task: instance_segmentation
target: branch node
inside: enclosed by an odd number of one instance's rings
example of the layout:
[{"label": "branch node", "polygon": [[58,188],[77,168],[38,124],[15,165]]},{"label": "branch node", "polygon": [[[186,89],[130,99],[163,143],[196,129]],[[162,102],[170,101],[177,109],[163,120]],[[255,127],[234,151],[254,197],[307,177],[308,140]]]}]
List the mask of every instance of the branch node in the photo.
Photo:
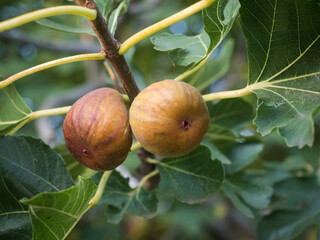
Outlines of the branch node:
[{"label": "branch node", "polygon": [[87,0],[85,3],[85,7],[91,9],[97,9],[97,6],[94,2],[90,1]]}]

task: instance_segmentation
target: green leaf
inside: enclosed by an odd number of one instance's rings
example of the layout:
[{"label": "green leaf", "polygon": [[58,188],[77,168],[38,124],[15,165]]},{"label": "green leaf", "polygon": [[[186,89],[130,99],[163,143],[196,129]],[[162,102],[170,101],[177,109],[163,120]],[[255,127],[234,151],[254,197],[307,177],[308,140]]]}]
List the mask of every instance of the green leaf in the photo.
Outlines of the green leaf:
[{"label": "green leaf", "polygon": [[223,186],[223,191],[226,196],[231,200],[235,207],[249,218],[253,218],[254,214],[252,208],[265,209],[269,205],[270,201],[273,191],[271,187],[267,186],[253,184],[245,181],[239,178],[230,177],[226,179],[226,180]]},{"label": "green leaf", "polygon": [[117,23],[118,19],[121,15],[127,11],[128,6],[130,2],[130,0],[121,0],[112,12],[111,11],[110,17],[108,20],[108,26],[110,30],[110,31],[114,36],[117,27]]},{"label": "green leaf", "polygon": [[197,63],[207,56],[208,47],[210,44],[210,39],[206,32],[203,31],[201,34],[194,36],[189,36],[177,34],[163,33],[156,36],[149,38],[154,45],[154,49],[160,51],[164,51],[169,52],[169,56],[172,62],[177,65],[183,66],[187,66],[193,63]]},{"label": "green leaf", "polygon": [[225,37],[229,32],[237,16],[239,11],[240,5],[238,0],[216,0],[211,6],[203,10],[203,19],[205,30],[209,36],[211,40],[211,45],[210,43],[209,51],[213,51]]},{"label": "green leaf", "polygon": [[254,92],[258,97],[257,117],[254,121],[262,135],[266,135],[276,128],[290,147],[295,146],[301,148],[306,145],[311,146],[313,142],[314,130],[312,115],[320,102],[320,73],[319,69],[320,55],[320,20],[319,15],[320,7],[317,1],[299,1],[287,0],[279,1],[275,0],[267,1],[259,0],[255,1],[247,0],[241,0],[241,6],[240,13],[242,30],[246,38],[249,64],[249,79],[248,83],[250,91]]},{"label": "green leaf", "polygon": [[29,211],[31,215],[31,220],[34,232],[33,235],[33,239],[42,239],[51,240],[64,239],[68,235],[75,225],[83,215],[90,207],[89,202],[96,191],[97,187],[90,178],[85,178],[79,177],[79,184],[63,191],[51,193],[42,193],[30,199],[21,201],[25,204],[29,205]]},{"label": "green leaf", "polygon": [[243,143],[237,144],[231,148],[228,152],[227,157],[231,160],[232,164],[227,167],[225,171],[229,174],[232,174],[241,170],[256,160],[258,155],[260,154],[263,148],[263,144],[262,143],[254,142],[246,142],[248,143]]},{"label": "green leaf", "polygon": [[[114,223],[118,223],[123,217],[125,213],[130,213],[136,216],[141,216],[149,218],[154,216],[157,211],[157,205],[158,201],[153,191],[149,192],[139,186],[133,189],[129,186],[129,180],[121,176],[117,171],[113,171],[107,182],[106,186],[105,191],[100,202],[101,204],[106,203],[110,204],[107,210],[108,221]],[[98,174],[95,178],[97,182],[97,178],[102,174]]]},{"label": "green leaf", "polygon": [[229,99],[225,100],[220,100],[217,104],[213,104],[209,105],[210,116],[211,116],[210,120],[210,124],[214,124],[234,130],[236,130],[242,127],[246,124],[252,119],[253,115],[253,110],[251,105],[245,101],[241,99]]},{"label": "green leaf", "polygon": [[222,164],[220,161],[211,159],[211,152],[206,146],[200,146],[187,155],[180,157],[164,159],[156,163],[160,173],[160,178],[159,193],[172,196],[183,202],[190,203],[195,203],[203,201],[212,196],[215,192],[220,190],[224,179],[224,169]]},{"label": "green leaf", "polygon": [[221,127],[215,124],[210,124],[208,128],[208,130],[205,137],[219,149],[222,150],[228,149],[231,146],[240,141],[240,139],[228,128]]},{"label": "green leaf", "polygon": [[[192,73],[203,65],[209,58],[209,57],[225,38],[231,29],[239,11],[240,5],[238,0],[216,0],[211,6],[207,8],[202,11],[202,15],[204,26],[204,30],[210,38],[210,44],[206,46],[207,48],[207,55],[202,59],[191,67],[188,71]],[[228,65],[225,66],[228,67]]]},{"label": "green leaf", "polygon": [[49,19],[44,18],[42,19],[36,20],[35,22],[42,26],[55,30],[69,33],[80,34],[85,34],[83,33],[89,34],[93,36],[97,36],[96,35],[87,22],[84,26],[79,27],[75,26],[70,26],[60,23],[54,21]]},{"label": "green leaf", "polygon": [[77,160],[72,157],[65,144],[60,144],[54,147],[54,151],[60,154],[64,160],[66,167],[70,173],[73,180],[76,181],[78,180],[78,176],[80,175],[84,175],[89,170],[84,165],[80,164]]},{"label": "green leaf", "polygon": [[[96,4],[97,4],[100,11],[106,20],[108,20],[110,12],[112,11],[112,6],[113,4],[116,0],[95,0]],[[117,0],[118,1],[120,0]]]},{"label": "green leaf", "polygon": [[21,97],[12,84],[7,87],[0,89],[0,100],[1,104],[0,113],[0,136],[6,135],[14,128],[22,122],[27,120],[28,116],[32,111],[27,105]]},{"label": "green leaf", "polygon": [[209,149],[211,153],[211,157],[212,159],[216,159],[220,161],[224,164],[231,164],[231,161],[213,144],[206,138],[201,142],[201,145],[205,146]]},{"label": "green leaf", "polygon": [[246,140],[240,135],[241,131],[252,118],[253,116],[253,110],[251,105],[245,101],[241,99],[228,99],[226,100],[222,100],[215,104],[211,103],[207,103],[210,115],[210,122],[206,137],[213,144],[219,149],[225,150],[236,143],[240,143]]},{"label": "green leaf", "polygon": [[203,32],[198,35],[190,37],[185,35],[161,34],[151,38],[151,40],[157,50],[162,51],[168,51],[173,62],[178,65],[186,66],[193,64],[187,72],[192,72],[196,69],[202,66],[203,63],[207,61],[210,55],[226,36],[230,30],[237,15],[240,5],[238,0],[216,0],[211,6],[203,10],[203,20],[205,27]]},{"label": "green leaf", "polygon": [[294,204],[296,208],[292,211],[288,211],[287,209],[282,210],[278,210],[265,217],[258,223],[257,232],[260,240],[275,240],[292,239],[302,232],[306,227],[319,224],[320,218],[320,204],[319,200],[320,196],[320,188],[315,177],[311,178],[292,178],[279,183],[275,188],[275,196],[286,201],[285,206]]},{"label": "green leaf", "polygon": [[235,44],[234,40],[228,37],[221,45],[221,49],[220,49],[217,57],[213,59],[209,59],[203,68],[202,68],[194,74],[183,80],[186,82],[197,88],[199,91],[203,91],[209,87],[213,83],[219,79],[225,76],[229,70],[231,66],[233,53]]},{"label": "green leaf", "polygon": [[9,137],[0,137],[0,193],[1,197],[0,204],[0,223],[1,227],[0,234],[0,239],[30,239],[32,234],[30,219],[29,214],[27,210],[27,206],[22,205],[19,200],[25,197],[30,198],[44,191],[48,192],[53,191],[59,191],[73,185],[72,180],[67,170],[64,165],[62,158],[54,152],[45,144],[40,140],[30,137]]}]

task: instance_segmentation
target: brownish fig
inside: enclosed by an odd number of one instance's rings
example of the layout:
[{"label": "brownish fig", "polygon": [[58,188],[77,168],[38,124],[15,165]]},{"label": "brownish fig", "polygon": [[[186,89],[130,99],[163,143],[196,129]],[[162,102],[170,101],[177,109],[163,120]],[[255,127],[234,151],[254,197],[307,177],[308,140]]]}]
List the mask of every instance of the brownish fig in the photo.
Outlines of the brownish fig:
[{"label": "brownish fig", "polygon": [[130,122],[131,128],[135,136],[145,149],[161,157],[171,157],[180,156],[189,153],[199,145],[203,138],[208,128],[209,120],[209,115],[207,107],[202,97],[196,88],[186,83],[173,80],[165,80],[160,82],[154,83],[140,92],[133,102],[130,109]]},{"label": "brownish fig", "polygon": [[98,171],[115,169],[118,166],[126,159],[132,143],[132,138],[128,118],[128,112],[120,94],[113,89],[107,88],[101,88],[90,92],[75,102],[66,116],[63,126],[64,137],[66,145],[72,156],[82,164],[90,168]]}]

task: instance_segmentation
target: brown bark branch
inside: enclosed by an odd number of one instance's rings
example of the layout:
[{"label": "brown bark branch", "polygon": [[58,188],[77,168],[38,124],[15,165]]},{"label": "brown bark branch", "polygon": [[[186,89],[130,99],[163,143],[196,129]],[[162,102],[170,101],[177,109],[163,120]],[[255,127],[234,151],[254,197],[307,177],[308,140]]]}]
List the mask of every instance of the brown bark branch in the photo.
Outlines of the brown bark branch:
[{"label": "brown bark branch", "polygon": [[133,76],[131,70],[126,61],[124,57],[118,53],[118,51],[120,44],[112,35],[109,30],[104,18],[100,12],[96,3],[92,0],[76,0],[77,5],[91,9],[97,9],[97,18],[94,20],[88,20],[91,27],[96,34],[101,45],[101,51],[106,57],[110,64],[114,70],[124,89],[128,95],[131,102],[138,95],[139,91]]}]

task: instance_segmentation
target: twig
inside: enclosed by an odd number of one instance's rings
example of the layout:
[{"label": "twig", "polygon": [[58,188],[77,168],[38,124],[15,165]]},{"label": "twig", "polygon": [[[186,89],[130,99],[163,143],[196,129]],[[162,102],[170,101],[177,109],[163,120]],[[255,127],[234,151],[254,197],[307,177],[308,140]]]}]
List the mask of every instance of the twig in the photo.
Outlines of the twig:
[{"label": "twig", "polygon": [[97,16],[95,20],[88,20],[91,27],[96,34],[101,45],[101,51],[103,55],[105,55],[114,70],[124,89],[128,95],[131,101],[138,95],[139,89],[136,84],[132,75],[131,70],[126,61],[124,57],[118,53],[119,48],[120,44],[112,35],[109,30],[105,20],[101,14],[96,3],[92,0],[76,0],[75,2],[80,6],[90,8],[88,9],[93,9],[97,10]]}]

